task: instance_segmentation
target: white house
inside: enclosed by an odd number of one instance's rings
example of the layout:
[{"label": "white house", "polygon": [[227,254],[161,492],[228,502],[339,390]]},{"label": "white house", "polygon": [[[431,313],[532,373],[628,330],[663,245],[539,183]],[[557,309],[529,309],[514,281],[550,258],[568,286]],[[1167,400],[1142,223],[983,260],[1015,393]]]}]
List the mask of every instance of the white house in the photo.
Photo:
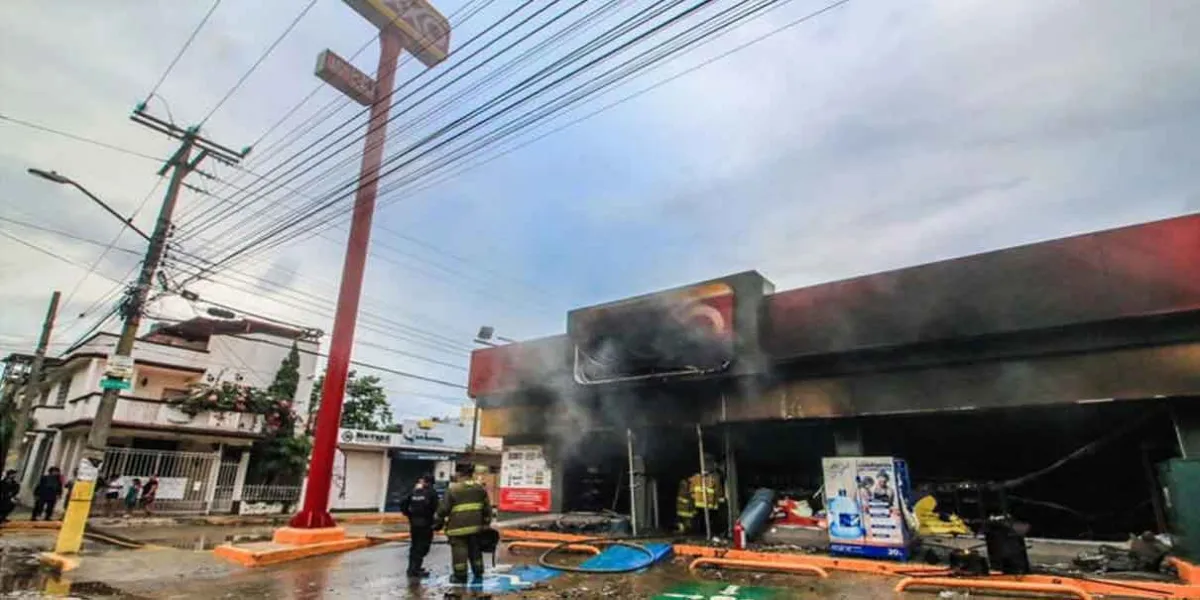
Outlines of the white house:
[{"label": "white house", "polygon": [[[294,399],[295,411],[304,419],[316,370],[317,333],[266,321],[199,318],[157,327],[135,342],[132,388],[120,393],[112,423],[103,473],[130,477],[159,475],[162,504],[175,502],[180,510],[209,509],[222,486],[227,495],[244,484],[251,444],[263,435],[264,421],[261,415],[232,412],[222,413],[202,412],[193,417],[168,404],[195,383],[228,381],[261,388],[268,388],[294,344],[300,350],[300,379]],[[49,377],[49,388],[35,408],[36,434],[23,477],[28,483],[50,466],[59,466],[68,478],[81,458],[87,436],[97,412],[106,362],[118,342],[115,334],[97,333],[71,348],[60,357],[61,365]]]}]

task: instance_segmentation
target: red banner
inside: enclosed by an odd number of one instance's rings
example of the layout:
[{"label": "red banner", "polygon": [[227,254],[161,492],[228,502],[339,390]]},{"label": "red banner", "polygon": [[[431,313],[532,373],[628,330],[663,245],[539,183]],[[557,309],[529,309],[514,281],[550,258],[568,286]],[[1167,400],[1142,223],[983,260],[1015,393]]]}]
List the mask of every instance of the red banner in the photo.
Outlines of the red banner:
[{"label": "red banner", "polygon": [[499,510],[506,512],[522,512],[545,513],[550,512],[551,496],[549,489],[509,488],[501,488],[499,495]]}]

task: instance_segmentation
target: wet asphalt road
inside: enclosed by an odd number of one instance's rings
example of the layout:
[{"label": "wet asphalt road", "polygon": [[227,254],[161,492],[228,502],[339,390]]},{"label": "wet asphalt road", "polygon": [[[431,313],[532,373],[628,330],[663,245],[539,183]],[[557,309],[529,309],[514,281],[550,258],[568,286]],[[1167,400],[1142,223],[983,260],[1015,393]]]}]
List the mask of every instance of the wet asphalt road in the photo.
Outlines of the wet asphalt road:
[{"label": "wet asphalt road", "polygon": [[[269,529],[179,528],[163,530],[127,531],[126,535],[162,545],[155,549],[123,552],[89,544],[82,565],[64,580],[57,580],[37,567],[35,552],[49,547],[53,538],[44,534],[6,534],[0,537],[0,593],[10,598],[41,598],[64,593],[80,598],[164,599],[263,598],[286,600],[473,597],[443,585],[449,569],[449,547],[444,544],[435,544],[425,566],[435,573],[427,582],[410,582],[404,575],[408,545],[397,543],[261,569],[246,569],[222,562],[203,549],[222,542],[227,538],[250,539],[269,534]],[[898,598],[891,589],[893,579],[836,574],[825,580],[802,576],[753,574],[742,572],[707,572],[702,575],[689,574],[683,561],[674,561],[642,574],[630,576],[563,575],[538,588],[495,598],[650,598],[683,584],[703,581],[774,588],[776,598],[859,599]],[[510,556],[502,552],[497,562],[510,565],[533,562],[533,556]]]}]

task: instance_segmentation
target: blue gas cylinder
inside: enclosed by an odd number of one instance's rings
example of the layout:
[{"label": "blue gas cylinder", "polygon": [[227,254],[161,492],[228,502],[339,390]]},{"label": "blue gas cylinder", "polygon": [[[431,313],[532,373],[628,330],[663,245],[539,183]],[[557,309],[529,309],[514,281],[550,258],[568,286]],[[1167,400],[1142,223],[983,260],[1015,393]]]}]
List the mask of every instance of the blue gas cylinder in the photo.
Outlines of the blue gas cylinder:
[{"label": "blue gas cylinder", "polygon": [[748,542],[758,537],[766,527],[774,510],[776,494],[772,489],[760,488],[755,492],[738,518],[734,528],[734,544],[736,548],[743,549]]}]

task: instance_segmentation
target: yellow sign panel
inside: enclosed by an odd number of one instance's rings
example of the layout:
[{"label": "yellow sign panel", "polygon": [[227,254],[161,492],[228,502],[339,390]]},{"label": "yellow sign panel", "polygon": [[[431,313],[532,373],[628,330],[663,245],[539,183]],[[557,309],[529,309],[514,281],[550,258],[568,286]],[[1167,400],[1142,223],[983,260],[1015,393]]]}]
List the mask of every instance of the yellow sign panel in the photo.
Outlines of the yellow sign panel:
[{"label": "yellow sign panel", "polygon": [[344,0],[348,5],[386,34],[390,30],[399,34],[404,48],[415,56],[429,68],[445,60],[449,53],[450,22],[426,0]]}]

